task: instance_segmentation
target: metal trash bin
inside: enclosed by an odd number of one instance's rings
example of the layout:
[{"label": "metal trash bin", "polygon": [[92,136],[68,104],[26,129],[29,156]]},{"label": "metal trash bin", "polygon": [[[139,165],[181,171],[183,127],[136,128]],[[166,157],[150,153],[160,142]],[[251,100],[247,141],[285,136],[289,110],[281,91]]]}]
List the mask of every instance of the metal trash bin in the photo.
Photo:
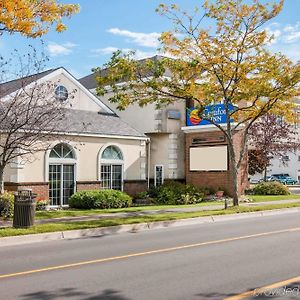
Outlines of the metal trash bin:
[{"label": "metal trash bin", "polygon": [[35,214],[36,204],[36,194],[32,193],[32,191],[30,190],[21,190],[14,194],[14,208],[13,227],[18,228],[28,228],[34,225]]}]

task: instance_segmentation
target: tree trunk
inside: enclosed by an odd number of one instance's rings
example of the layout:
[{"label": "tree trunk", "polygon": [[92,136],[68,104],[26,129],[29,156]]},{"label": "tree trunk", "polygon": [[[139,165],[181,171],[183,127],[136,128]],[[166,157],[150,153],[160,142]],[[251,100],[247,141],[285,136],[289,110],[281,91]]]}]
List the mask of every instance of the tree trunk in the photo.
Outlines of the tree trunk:
[{"label": "tree trunk", "polygon": [[231,167],[232,171],[231,170],[232,178],[233,196],[233,204],[234,206],[238,206],[239,205],[238,192],[238,171],[235,165],[235,163],[232,163]]},{"label": "tree trunk", "polygon": [[229,149],[230,168],[230,172],[232,177],[232,185],[233,191],[232,189],[233,204],[234,206],[238,206],[239,205],[238,192],[238,168],[237,168],[235,156],[234,149],[233,145],[229,143],[228,147]]},{"label": "tree trunk", "polygon": [[267,179],[267,167],[265,167],[264,170],[264,181],[268,180]]},{"label": "tree trunk", "polygon": [[0,168],[0,194],[4,194],[4,168]]}]

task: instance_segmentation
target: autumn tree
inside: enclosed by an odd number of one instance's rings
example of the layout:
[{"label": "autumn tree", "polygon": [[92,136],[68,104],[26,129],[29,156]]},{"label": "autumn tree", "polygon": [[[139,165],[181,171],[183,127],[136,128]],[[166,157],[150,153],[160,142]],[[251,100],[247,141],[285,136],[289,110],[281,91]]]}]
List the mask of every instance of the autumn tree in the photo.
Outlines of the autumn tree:
[{"label": "autumn tree", "polygon": [[56,31],[60,32],[66,29],[66,27],[63,23],[63,18],[68,18],[79,11],[79,6],[72,4],[65,4],[59,3],[55,0],[7,0],[3,1],[0,1],[0,35],[5,32],[12,33],[18,32],[27,37],[35,38],[47,33],[51,25],[55,25]]},{"label": "autumn tree", "polygon": [[[283,1],[266,5],[262,5],[256,0],[249,4],[244,4],[242,0],[218,0],[204,2],[200,9],[196,9],[192,14],[182,10],[176,5],[169,6],[162,4],[158,7],[157,11],[171,20],[175,24],[173,29],[161,35],[161,51],[171,57],[158,60],[145,60],[141,62],[135,61],[131,53],[124,54],[116,51],[108,63],[104,66],[107,70],[106,75],[98,76],[96,71],[98,86],[97,92],[100,96],[109,91],[113,93],[109,100],[116,103],[120,109],[125,109],[129,104],[136,103],[143,105],[154,103],[161,105],[168,104],[177,101],[191,101],[197,104],[199,115],[202,119],[207,120],[223,133],[227,140],[230,159],[230,171],[233,179],[234,205],[238,205],[238,173],[246,152],[249,130],[255,121],[266,113],[279,114],[284,114],[287,120],[292,119],[294,103],[292,99],[299,94],[300,67],[281,53],[273,54],[267,49],[272,37],[263,29],[266,23],[278,15],[283,6]],[[205,114],[205,106],[222,102],[224,103],[227,119],[226,126],[222,126]],[[234,136],[241,133],[241,144],[240,151],[234,149]],[[126,80],[127,84],[118,84]]]},{"label": "autumn tree", "polygon": [[297,132],[294,125],[286,122],[281,118],[275,115],[266,114],[256,122],[252,126],[249,131],[249,143],[254,152],[258,154],[258,157],[253,157],[249,156],[249,162],[254,168],[255,161],[259,160],[260,166],[256,165],[257,169],[253,168],[253,171],[264,172],[264,178],[266,181],[267,172],[267,168],[270,164],[272,158],[279,158],[285,164],[284,156],[285,156],[290,152],[294,152],[300,148],[300,143]]},{"label": "autumn tree", "polygon": [[[53,139],[59,139],[58,132],[60,128],[67,130],[66,124],[63,124],[65,117],[66,110],[70,104],[69,102],[60,101],[55,95],[55,89],[59,82],[47,81],[41,81],[39,76],[43,69],[47,59],[44,55],[38,56],[34,49],[27,54],[21,56],[17,53],[14,54],[13,59],[6,61],[0,58],[0,74],[5,75],[18,63],[19,69],[19,73],[15,80],[9,81],[5,78],[0,78],[0,194],[4,193],[4,174],[6,167],[10,164],[22,164],[32,160],[36,152],[48,150]],[[71,91],[69,98],[70,100],[75,91]]]}]

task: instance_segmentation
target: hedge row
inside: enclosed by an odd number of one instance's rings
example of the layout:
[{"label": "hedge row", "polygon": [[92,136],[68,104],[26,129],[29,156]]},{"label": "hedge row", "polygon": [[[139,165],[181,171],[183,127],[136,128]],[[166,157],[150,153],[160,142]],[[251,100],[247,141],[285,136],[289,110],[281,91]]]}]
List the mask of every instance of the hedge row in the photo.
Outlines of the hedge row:
[{"label": "hedge row", "polygon": [[118,208],[122,208],[131,206],[132,202],[132,198],[125,193],[117,190],[91,190],[87,191],[83,191],[77,192],[70,197],[69,201],[69,205],[71,208],[84,209],[89,209],[96,208],[101,209]]}]

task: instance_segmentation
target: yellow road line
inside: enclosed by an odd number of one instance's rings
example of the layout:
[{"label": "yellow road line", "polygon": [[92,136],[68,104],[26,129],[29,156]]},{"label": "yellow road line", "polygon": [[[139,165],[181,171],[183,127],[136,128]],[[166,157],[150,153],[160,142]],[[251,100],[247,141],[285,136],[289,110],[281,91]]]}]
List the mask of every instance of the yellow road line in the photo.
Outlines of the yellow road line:
[{"label": "yellow road line", "polygon": [[77,267],[86,265],[97,264],[111,261],[120,260],[136,257],[168,252],[199,247],[203,246],[223,243],[242,240],[253,238],[266,236],[284,233],[300,231],[300,227],[296,227],[298,228],[293,228],[275,231],[267,232],[237,237],[228,238],[224,239],[211,241],[179,246],[175,247],[165,248],[143,252],[135,253],[119,256],[98,259],[67,264],[55,266],[48,267],[39,269],[36,269],[20,272],[0,275],[0,279],[8,278],[38,273],[50,271]]},{"label": "yellow road line", "polygon": [[300,276],[286,280],[282,281],[272,284],[249,291],[230,297],[224,299],[227,300],[239,300],[244,299],[250,297],[254,297],[258,295],[262,295],[266,292],[292,284],[296,282],[300,282]]}]

